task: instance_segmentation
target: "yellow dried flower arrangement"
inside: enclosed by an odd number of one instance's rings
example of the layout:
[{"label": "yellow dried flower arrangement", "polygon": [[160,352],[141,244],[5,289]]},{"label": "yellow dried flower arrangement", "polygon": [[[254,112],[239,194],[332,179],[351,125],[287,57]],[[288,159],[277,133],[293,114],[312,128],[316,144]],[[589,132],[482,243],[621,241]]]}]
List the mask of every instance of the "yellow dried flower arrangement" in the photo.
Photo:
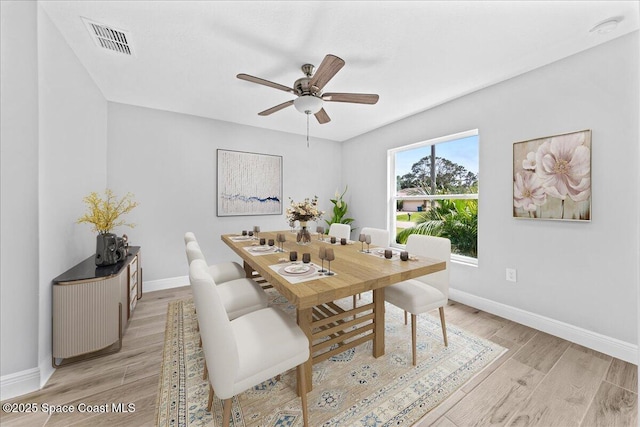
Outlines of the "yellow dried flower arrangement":
[{"label": "yellow dried flower arrangement", "polygon": [[87,212],[77,220],[77,223],[88,223],[93,225],[92,230],[104,234],[108,233],[115,227],[124,225],[133,228],[135,224],[126,222],[122,219],[118,218],[134,209],[139,204],[133,198],[133,193],[128,193],[119,200],[117,198],[111,189],[105,189],[105,199],[101,198],[96,192],[92,192],[83,199],[88,208]]}]

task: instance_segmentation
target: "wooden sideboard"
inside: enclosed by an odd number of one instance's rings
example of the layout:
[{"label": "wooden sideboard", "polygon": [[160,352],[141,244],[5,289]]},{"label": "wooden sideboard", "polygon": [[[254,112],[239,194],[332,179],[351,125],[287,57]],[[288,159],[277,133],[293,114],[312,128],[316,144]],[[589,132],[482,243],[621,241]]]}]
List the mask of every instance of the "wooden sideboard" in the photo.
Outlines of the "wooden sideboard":
[{"label": "wooden sideboard", "polygon": [[[53,280],[52,301],[52,364],[55,368],[78,361],[119,351],[122,343],[122,338],[138,301],[142,296],[142,270],[140,247],[130,245],[126,259],[110,266],[96,266],[94,256],[89,257]],[[57,364],[56,359],[62,359]]]}]

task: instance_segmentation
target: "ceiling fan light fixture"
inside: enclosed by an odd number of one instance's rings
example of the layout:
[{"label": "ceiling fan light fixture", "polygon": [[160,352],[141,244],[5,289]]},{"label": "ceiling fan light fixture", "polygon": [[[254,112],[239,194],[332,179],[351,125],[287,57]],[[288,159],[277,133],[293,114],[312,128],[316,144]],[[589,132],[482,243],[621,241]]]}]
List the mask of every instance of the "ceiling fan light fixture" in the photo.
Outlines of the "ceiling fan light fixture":
[{"label": "ceiling fan light fixture", "polygon": [[307,114],[315,114],[322,109],[323,105],[323,101],[321,98],[311,95],[304,95],[299,97],[293,101],[295,107],[299,112]]}]

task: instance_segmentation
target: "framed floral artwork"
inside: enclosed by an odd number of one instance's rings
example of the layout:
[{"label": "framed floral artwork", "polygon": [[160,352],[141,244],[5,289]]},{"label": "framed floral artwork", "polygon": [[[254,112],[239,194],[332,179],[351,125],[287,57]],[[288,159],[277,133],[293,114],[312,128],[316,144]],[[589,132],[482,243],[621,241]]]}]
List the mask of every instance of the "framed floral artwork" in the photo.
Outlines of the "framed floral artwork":
[{"label": "framed floral artwork", "polygon": [[217,216],[279,215],[283,213],[282,196],[282,156],[218,149],[217,154]]},{"label": "framed floral artwork", "polygon": [[555,220],[591,221],[591,129],[513,143],[513,217],[520,218]]}]

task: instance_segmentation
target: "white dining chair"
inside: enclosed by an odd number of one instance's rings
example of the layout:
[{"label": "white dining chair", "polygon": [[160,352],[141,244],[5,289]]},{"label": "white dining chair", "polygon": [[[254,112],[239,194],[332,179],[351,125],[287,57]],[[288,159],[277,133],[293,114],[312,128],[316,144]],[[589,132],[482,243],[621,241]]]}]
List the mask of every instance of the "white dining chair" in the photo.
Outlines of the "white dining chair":
[{"label": "white dining chair", "polygon": [[[212,274],[212,266],[207,266],[207,270],[217,288],[230,319],[234,319],[250,312],[267,307],[268,303],[268,297],[260,285],[253,280],[245,277],[219,282],[213,274],[220,276],[220,269],[214,268]],[[186,244],[187,258],[190,266],[196,260],[206,261],[201,251],[197,242],[192,241]]]},{"label": "white dining chair", "polygon": [[194,295],[201,331],[204,356],[209,369],[209,396],[207,410],[211,411],[214,394],[223,401],[223,427],[229,427],[233,397],[244,391],[297,366],[298,389],[300,393],[304,426],[308,427],[308,417],[305,374],[303,370],[304,363],[308,361],[310,354],[308,338],[291,317],[280,310],[272,308],[261,309],[232,320],[229,319],[218,291],[219,287],[214,285],[205,262],[201,260],[195,260],[190,264],[189,277]]},{"label": "white dining chair", "polygon": [[[245,270],[236,262],[228,261],[226,262],[220,262],[209,265],[210,273],[214,279],[214,281],[218,284],[228,281],[247,277]],[[187,232],[184,237],[186,247],[190,242],[194,242],[199,245],[193,232]],[[189,252],[187,250],[187,256],[189,256]],[[205,259],[203,255],[201,259]],[[190,265],[191,260],[189,260]]]},{"label": "white dining chair", "polygon": [[[363,227],[359,234],[371,235],[371,244],[381,247],[386,248],[389,246],[390,235],[388,230],[376,228],[368,227]],[[353,308],[356,307],[356,294],[353,297]],[[357,296],[360,297],[360,293]]]},{"label": "white dining chair", "polygon": [[406,249],[410,255],[446,261],[446,269],[427,275],[394,284],[385,288],[385,300],[405,311],[405,325],[406,323],[406,312],[411,313],[412,342],[412,351],[413,365],[416,366],[416,330],[417,326],[416,315],[428,312],[436,308],[439,309],[444,345],[448,347],[444,309],[448,302],[449,284],[449,272],[451,252],[451,244],[449,239],[431,236],[413,234],[407,239]]},{"label": "white dining chair", "polygon": [[371,235],[371,244],[381,247],[385,248],[389,246],[390,235],[388,230],[376,228],[368,227],[363,227],[359,234]]},{"label": "white dining chair", "polygon": [[349,239],[350,237],[351,229],[350,225],[346,224],[334,223],[331,224],[328,232],[329,236],[337,237],[335,238],[339,239],[344,238]]}]

